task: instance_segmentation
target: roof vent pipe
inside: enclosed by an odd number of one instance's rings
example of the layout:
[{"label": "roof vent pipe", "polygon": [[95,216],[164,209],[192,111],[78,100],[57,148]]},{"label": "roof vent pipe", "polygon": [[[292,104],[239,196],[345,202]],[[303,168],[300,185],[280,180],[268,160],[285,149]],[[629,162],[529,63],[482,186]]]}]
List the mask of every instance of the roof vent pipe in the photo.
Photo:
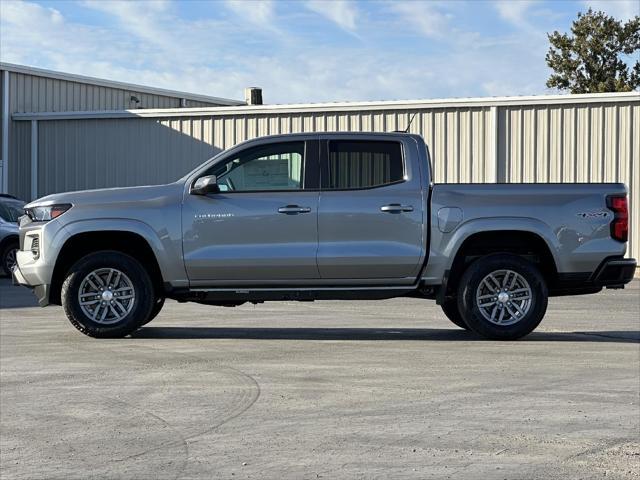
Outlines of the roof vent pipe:
[{"label": "roof vent pipe", "polygon": [[249,87],[244,89],[245,99],[247,105],[263,105],[262,93],[262,89],[258,87]]}]

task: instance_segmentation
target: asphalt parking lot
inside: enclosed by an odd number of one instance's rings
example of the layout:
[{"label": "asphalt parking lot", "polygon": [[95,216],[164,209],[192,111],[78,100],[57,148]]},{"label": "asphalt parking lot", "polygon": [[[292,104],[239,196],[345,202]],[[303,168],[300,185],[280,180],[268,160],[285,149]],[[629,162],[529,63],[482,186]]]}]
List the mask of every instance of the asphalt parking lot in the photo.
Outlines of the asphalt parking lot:
[{"label": "asphalt parking lot", "polygon": [[446,478],[519,479],[540,478],[640,478],[640,281],[621,291],[606,291],[597,295],[551,299],[547,316],[537,331],[518,342],[485,341],[456,328],[446,320],[435,303],[408,298],[376,302],[275,303],[230,308],[168,303],[158,318],[130,338],[119,340],[92,340],[73,330],[59,307],[36,308],[29,291],[0,281],[0,476],[4,479],[61,479],[114,478],[131,479],[252,478],[333,479]]}]

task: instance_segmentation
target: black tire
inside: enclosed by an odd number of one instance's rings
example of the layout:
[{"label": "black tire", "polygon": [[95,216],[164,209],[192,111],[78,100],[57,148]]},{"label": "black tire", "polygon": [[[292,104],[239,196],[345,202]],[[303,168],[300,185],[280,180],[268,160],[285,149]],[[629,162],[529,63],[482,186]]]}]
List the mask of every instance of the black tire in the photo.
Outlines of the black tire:
[{"label": "black tire", "polygon": [[6,276],[11,276],[11,268],[15,262],[15,254],[19,249],[19,245],[18,241],[11,241],[6,245],[5,245],[0,253],[0,269]]},{"label": "black tire", "polygon": [[[128,255],[114,251],[100,251],[88,255],[77,261],[68,272],[61,291],[62,305],[67,316],[72,325],[81,332],[88,336],[98,338],[121,338],[133,332],[146,322],[152,312],[155,302],[154,288],[148,273],[138,261]],[[135,296],[131,307],[121,320],[110,324],[105,324],[94,320],[82,310],[78,297],[83,280],[91,273],[101,269],[115,269],[123,273],[131,283]]]},{"label": "black tire", "polygon": [[[546,313],[548,298],[548,292],[545,280],[536,266],[518,256],[507,254],[492,254],[479,259],[470,265],[461,278],[458,289],[458,307],[466,323],[471,330],[488,339],[505,340],[514,340],[522,337],[533,331],[539,324]],[[512,315],[515,323],[508,325],[500,325],[492,322],[483,315],[476,299],[479,285],[491,272],[499,276],[498,272],[508,270],[518,274],[528,283],[531,294],[528,308],[522,317],[518,318]],[[506,308],[506,304],[502,303],[499,309]],[[516,307],[510,307],[514,312]],[[487,284],[482,285],[485,290]],[[489,293],[495,295],[499,293]]]},{"label": "black tire", "polygon": [[165,302],[165,298],[163,297],[156,297],[156,299],[149,316],[142,324],[142,327],[150,322],[159,314],[163,307]]},{"label": "black tire", "polygon": [[461,328],[465,330],[470,330],[463,318],[458,309],[458,304],[457,299],[447,299],[441,306],[442,309],[445,315],[452,323]]}]

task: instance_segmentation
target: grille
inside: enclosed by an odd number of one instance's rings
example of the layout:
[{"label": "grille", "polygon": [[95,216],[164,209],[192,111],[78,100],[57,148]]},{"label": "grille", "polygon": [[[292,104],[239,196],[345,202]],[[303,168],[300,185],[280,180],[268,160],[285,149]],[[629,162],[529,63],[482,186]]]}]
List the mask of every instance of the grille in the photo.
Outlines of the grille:
[{"label": "grille", "polygon": [[40,251],[39,242],[39,236],[38,238],[37,236],[32,238],[31,245],[31,251],[33,255],[34,259],[38,259]]}]

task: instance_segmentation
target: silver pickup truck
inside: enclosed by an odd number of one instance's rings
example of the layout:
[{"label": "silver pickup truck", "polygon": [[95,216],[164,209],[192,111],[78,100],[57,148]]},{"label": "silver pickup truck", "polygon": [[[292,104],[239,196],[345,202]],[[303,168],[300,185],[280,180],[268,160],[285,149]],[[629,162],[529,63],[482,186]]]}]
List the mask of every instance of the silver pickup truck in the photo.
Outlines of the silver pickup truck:
[{"label": "silver pickup truck", "polygon": [[166,185],[85,191],[50,195],[28,204],[20,221],[20,244],[13,282],[33,288],[41,305],[61,304],[71,322],[80,332],[93,337],[124,337],[154,319],[167,298],[228,307],[271,300],[378,299],[407,296],[436,300],[452,323],[491,339],[516,339],[533,331],[545,315],[548,296],[587,294],[607,288],[621,288],[634,277],[636,260],[624,258],[628,233],[627,191],[623,184],[461,184],[433,185],[428,151],[422,137],[410,134],[318,133],[266,137],[249,141],[219,154],[174,183]]}]

